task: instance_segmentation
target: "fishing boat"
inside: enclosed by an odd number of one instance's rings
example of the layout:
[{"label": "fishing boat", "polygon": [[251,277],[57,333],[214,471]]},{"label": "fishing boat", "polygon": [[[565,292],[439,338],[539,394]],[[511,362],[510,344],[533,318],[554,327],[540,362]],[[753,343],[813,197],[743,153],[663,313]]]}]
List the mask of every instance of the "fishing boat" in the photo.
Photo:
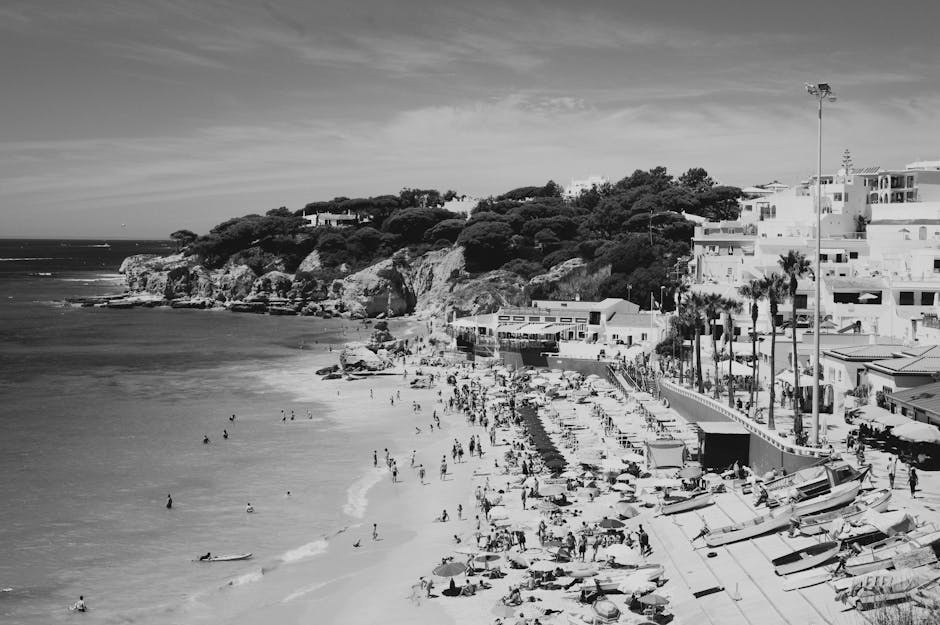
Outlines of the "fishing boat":
[{"label": "fishing boat", "polygon": [[586,580],[582,586],[585,588],[589,588],[595,584],[604,592],[622,592],[619,587],[628,580],[638,580],[643,579],[652,582],[658,579],[663,575],[665,570],[663,566],[658,564],[650,564],[624,570],[605,571],[606,575],[599,575],[589,580]]},{"label": "fishing boat", "polygon": [[786,505],[769,513],[755,517],[746,521],[711,530],[705,537],[706,544],[711,548],[752,538],[782,529],[788,525],[793,512],[793,505]]},{"label": "fishing boat", "polygon": [[852,579],[848,586],[837,593],[836,598],[846,604],[850,604],[860,611],[889,604],[907,600],[920,589],[932,586],[940,579],[940,571],[932,567],[919,567],[915,569],[909,569],[865,575]]},{"label": "fishing boat", "polygon": [[887,489],[880,489],[864,495],[858,499],[846,508],[804,516],[799,520],[800,524],[799,530],[801,534],[808,536],[824,533],[836,519],[842,519],[843,522],[848,523],[859,520],[867,511],[883,511],[887,506],[891,498],[891,491]]},{"label": "fishing boat", "polygon": [[815,568],[789,575],[783,580],[782,589],[786,592],[813,586],[831,580],[833,573],[827,568]]},{"label": "fishing boat", "polygon": [[710,505],[712,502],[712,494],[709,492],[703,492],[686,498],[668,499],[664,499],[660,508],[661,515],[667,515],[679,513],[697,509]]},{"label": "fishing boat", "polygon": [[925,547],[936,549],[940,546],[940,531],[934,530],[916,535],[903,535],[891,537],[873,545],[866,551],[846,561],[845,570],[851,576],[856,576],[886,568],[894,568],[894,557],[905,555]]},{"label": "fishing boat", "polygon": [[860,491],[861,483],[856,481],[837,485],[827,492],[815,497],[794,502],[791,516],[798,519],[807,515],[843,507],[854,501]]},{"label": "fishing boat", "polygon": [[840,541],[827,541],[810,546],[771,560],[777,575],[783,576],[821,566],[834,561],[840,549]]},{"label": "fishing boat", "polygon": [[836,461],[804,468],[792,474],[775,479],[765,483],[764,487],[771,498],[780,502],[784,502],[794,499],[803,499],[814,498],[829,492],[834,487],[848,482],[859,481],[869,472],[870,466],[864,468],[860,471],[851,465],[843,461]]}]

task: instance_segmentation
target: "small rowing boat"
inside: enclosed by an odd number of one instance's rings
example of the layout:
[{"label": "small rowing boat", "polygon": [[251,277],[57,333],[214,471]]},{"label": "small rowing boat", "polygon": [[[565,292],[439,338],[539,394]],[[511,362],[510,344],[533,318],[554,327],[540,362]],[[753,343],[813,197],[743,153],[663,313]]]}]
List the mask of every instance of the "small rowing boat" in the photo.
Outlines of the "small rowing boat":
[{"label": "small rowing boat", "polygon": [[782,576],[821,566],[835,560],[840,548],[840,543],[836,541],[826,541],[798,550],[771,560],[776,574]]},{"label": "small rowing boat", "polygon": [[822,533],[826,531],[836,519],[841,519],[846,523],[850,523],[859,519],[868,511],[883,511],[887,506],[891,498],[891,491],[887,489],[881,489],[864,495],[844,509],[818,513],[804,516],[800,520],[800,533],[808,536]]},{"label": "small rowing boat", "polygon": [[705,537],[705,542],[710,548],[745,540],[782,529],[788,525],[793,508],[790,504],[769,513],[755,517],[746,521],[726,526],[710,531]]},{"label": "small rowing boat", "polygon": [[249,552],[250,553],[220,555],[197,559],[196,562],[223,562],[247,560],[251,558],[253,554]]},{"label": "small rowing boat", "polygon": [[828,492],[813,498],[795,502],[793,508],[792,517],[798,518],[824,511],[843,507],[854,501],[860,491],[861,483],[856,481],[837,485]]},{"label": "small rowing boat", "polygon": [[904,555],[925,547],[936,549],[940,544],[940,531],[934,530],[926,533],[922,533],[894,536],[872,545],[870,549],[846,561],[845,570],[851,576],[856,576],[882,569],[894,568],[894,558]]},{"label": "small rowing boat", "polygon": [[704,492],[690,497],[670,500],[663,500],[661,505],[660,512],[663,515],[675,514],[705,507],[712,503],[712,494],[708,492]]}]

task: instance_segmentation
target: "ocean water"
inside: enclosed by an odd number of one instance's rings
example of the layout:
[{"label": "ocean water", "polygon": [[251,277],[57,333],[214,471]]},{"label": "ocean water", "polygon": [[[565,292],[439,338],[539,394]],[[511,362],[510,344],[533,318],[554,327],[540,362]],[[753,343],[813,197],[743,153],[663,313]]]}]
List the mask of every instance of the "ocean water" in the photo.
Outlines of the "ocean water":
[{"label": "ocean water", "polygon": [[[326,409],[313,369],[336,360],[328,347],[365,336],[369,329],[349,321],[163,309],[115,310],[62,306],[64,297],[120,292],[119,262],[128,254],[172,251],[164,242],[112,242],[0,240],[0,590],[0,623],[55,623],[73,620],[66,608],[82,593],[93,610],[82,617],[97,623],[186,623],[186,608],[221,589],[255,582],[262,571],[328,556],[330,536],[362,519],[376,475],[371,470],[371,449],[390,445],[400,427]],[[254,552],[250,562],[206,565],[191,562],[207,550],[217,554]],[[281,411],[296,414],[295,422],[281,423]],[[165,509],[166,495],[173,494],[173,510]],[[248,501],[258,510],[246,515]]]}]

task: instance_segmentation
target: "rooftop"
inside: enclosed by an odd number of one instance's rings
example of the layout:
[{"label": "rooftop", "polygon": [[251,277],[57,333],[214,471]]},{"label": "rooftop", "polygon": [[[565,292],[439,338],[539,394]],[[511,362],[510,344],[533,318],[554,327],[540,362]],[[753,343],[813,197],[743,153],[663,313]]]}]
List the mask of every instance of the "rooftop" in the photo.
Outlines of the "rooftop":
[{"label": "rooftop", "polygon": [[875,361],[866,365],[866,368],[873,370],[895,375],[928,375],[940,372],[940,356],[918,356],[916,357],[894,358],[892,359]]},{"label": "rooftop", "polygon": [[888,399],[904,403],[925,411],[940,415],[940,382],[936,382],[896,392],[888,395]]},{"label": "rooftop", "polygon": [[824,355],[847,361],[870,361],[888,359],[895,357],[895,355],[902,346],[894,344],[866,344],[864,345],[857,345],[837,347],[832,349],[825,350]]}]

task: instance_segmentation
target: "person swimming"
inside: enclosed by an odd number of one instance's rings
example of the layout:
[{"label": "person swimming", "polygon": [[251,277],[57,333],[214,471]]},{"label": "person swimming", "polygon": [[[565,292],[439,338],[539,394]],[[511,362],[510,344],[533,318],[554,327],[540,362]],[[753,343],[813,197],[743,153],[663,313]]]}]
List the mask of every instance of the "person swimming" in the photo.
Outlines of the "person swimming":
[{"label": "person swimming", "polygon": [[210,442],[210,441],[209,437],[205,434],[204,435],[203,444],[209,444]]},{"label": "person swimming", "polygon": [[199,561],[207,561],[211,559],[211,552],[208,552],[204,555],[199,557]]},{"label": "person swimming", "polygon": [[173,501],[171,496],[169,493],[167,497],[166,507],[167,509],[171,509],[173,505]]},{"label": "person swimming", "polygon": [[249,502],[246,507],[246,513],[252,513],[255,511],[254,510],[253,506]]},{"label": "person swimming", "polygon": [[70,610],[81,612],[87,612],[87,606],[84,601],[84,597],[80,596],[78,601],[76,601],[71,607],[70,605]]},{"label": "person swimming", "polygon": [[226,429],[224,429],[223,432],[223,439],[227,440],[229,437],[228,433]]}]

